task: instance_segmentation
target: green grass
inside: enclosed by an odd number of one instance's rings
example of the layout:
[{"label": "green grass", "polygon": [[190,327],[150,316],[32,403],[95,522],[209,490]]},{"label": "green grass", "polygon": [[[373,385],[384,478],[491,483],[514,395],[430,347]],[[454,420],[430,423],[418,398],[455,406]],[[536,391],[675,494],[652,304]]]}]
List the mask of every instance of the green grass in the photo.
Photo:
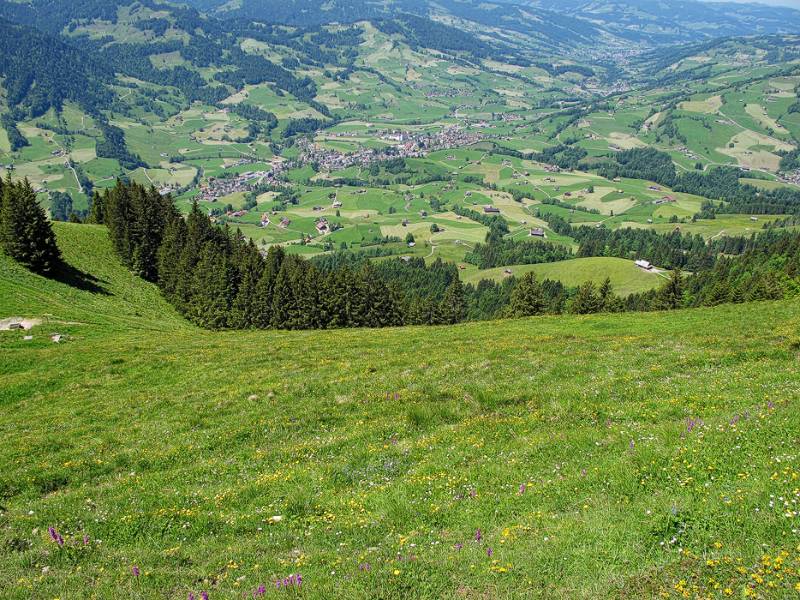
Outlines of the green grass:
[{"label": "green grass", "polygon": [[183,328],[187,327],[161,296],[157,289],[121,267],[115,256],[105,227],[90,225],[77,226],[65,223],[53,223],[65,261],[74,269],[67,276],[51,279],[32,274],[0,253],[0,296],[2,300],[0,318],[14,316],[43,318],[51,322],[48,327],[57,331],[61,323],[77,323],[87,326],[133,327],[142,330]]},{"label": "green grass", "polygon": [[[0,304],[8,314],[45,315],[76,322],[57,326],[70,339],[58,345],[48,341],[51,325],[34,329],[32,342],[16,332],[0,333],[0,437],[0,598],[186,598],[190,591],[208,590],[212,599],[249,597],[259,584],[267,584],[267,597],[346,598],[635,598],[686,594],[721,597],[726,587],[739,598],[749,586],[762,597],[789,598],[798,581],[797,518],[797,402],[800,397],[800,306],[797,302],[766,303],[667,313],[541,318],[438,328],[313,332],[204,332],[183,323],[159,298],[154,287],[137,280],[114,261],[102,227],[60,225],[56,230],[67,261],[95,276],[110,295],[101,295],[34,276],[2,259]],[[276,590],[271,582],[294,572],[303,574],[302,590]],[[62,549],[47,538],[52,525],[67,539]],[[770,566],[783,551],[781,578]]]},{"label": "green grass", "polygon": [[605,278],[609,277],[616,293],[622,296],[647,291],[662,285],[666,280],[655,273],[643,271],[631,261],[619,258],[592,257],[540,264],[503,267],[472,272],[464,279],[469,282],[476,283],[482,279],[503,280],[507,267],[515,276],[520,277],[530,271],[535,272],[539,280],[548,279],[561,282],[568,287],[576,287],[587,281],[594,281],[599,286]]}]

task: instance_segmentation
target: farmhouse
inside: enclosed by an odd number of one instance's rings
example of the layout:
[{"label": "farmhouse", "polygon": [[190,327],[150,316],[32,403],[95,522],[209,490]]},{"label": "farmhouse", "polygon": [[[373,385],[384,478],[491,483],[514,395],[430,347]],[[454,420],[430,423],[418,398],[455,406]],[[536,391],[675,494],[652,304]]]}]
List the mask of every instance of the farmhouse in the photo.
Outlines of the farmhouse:
[{"label": "farmhouse", "polygon": [[343,205],[341,201],[337,199],[332,203],[332,207],[335,209],[341,208]]},{"label": "farmhouse", "polygon": [[488,205],[485,205],[483,209],[485,214],[498,214],[500,213],[500,209],[496,207]]},{"label": "farmhouse", "polygon": [[640,260],[635,261],[636,266],[644,270],[650,271],[653,270],[653,266],[649,261],[640,259]]},{"label": "farmhouse", "polygon": [[329,225],[326,219],[322,219],[317,222],[315,226],[317,231],[321,234],[325,234],[329,232]]},{"label": "farmhouse", "polygon": [[531,237],[535,237],[544,238],[546,237],[544,229],[540,228],[531,228],[529,232],[529,236]]}]

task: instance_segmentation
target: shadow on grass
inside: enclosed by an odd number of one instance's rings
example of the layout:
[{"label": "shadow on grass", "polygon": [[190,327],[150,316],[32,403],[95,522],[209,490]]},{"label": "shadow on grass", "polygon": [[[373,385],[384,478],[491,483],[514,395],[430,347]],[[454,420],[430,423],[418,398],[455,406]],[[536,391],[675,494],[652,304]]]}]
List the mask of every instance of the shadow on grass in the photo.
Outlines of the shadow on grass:
[{"label": "shadow on grass", "polygon": [[48,278],[70,286],[83,291],[108,296],[113,295],[101,285],[106,282],[88,273],[86,273],[62,261],[58,266],[49,273],[43,275]]}]

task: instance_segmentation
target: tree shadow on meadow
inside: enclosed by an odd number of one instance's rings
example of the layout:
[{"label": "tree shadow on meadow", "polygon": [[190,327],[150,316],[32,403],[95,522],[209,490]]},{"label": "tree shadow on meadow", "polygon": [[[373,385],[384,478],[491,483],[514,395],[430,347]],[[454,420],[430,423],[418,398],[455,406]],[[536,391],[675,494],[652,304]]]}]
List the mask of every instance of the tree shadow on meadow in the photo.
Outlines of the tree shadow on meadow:
[{"label": "tree shadow on meadow", "polygon": [[62,260],[57,267],[50,272],[43,275],[47,278],[70,286],[77,289],[100,295],[111,296],[112,294],[105,289],[101,284],[106,284],[107,282],[81,270],[67,263]]}]

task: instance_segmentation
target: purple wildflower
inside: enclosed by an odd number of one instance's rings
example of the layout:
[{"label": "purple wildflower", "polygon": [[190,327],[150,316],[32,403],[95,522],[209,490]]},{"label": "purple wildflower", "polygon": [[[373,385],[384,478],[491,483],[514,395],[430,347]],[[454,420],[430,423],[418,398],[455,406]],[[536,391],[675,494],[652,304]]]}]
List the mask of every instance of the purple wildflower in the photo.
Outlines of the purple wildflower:
[{"label": "purple wildflower", "polygon": [[635,441],[632,439],[631,438],[629,445],[629,449],[632,450],[634,449],[635,445]]},{"label": "purple wildflower", "polygon": [[773,401],[769,401],[767,405],[768,410],[770,410],[774,409],[774,405],[775,406]]},{"label": "purple wildflower", "polygon": [[190,600],[195,600],[195,596],[193,592],[189,592],[188,595],[187,599]]},{"label": "purple wildflower", "polygon": [[83,544],[84,546],[89,545],[90,541],[90,539],[88,535],[84,534],[83,539]]},{"label": "purple wildflower", "polygon": [[493,554],[493,549],[490,547],[488,547],[486,553],[487,551],[487,556],[491,558]]},{"label": "purple wildflower", "polygon": [[282,579],[278,579],[275,583],[275,586],[278,590],[282,587],[287,588],[291,586],[300,587],[302,586],[302,575],[298,574],[291,574],[291,575]]},{"label": "purple wildflower", "polygon": [[454,549],[457,551],[459,551],[463,548],[463,544],[461,543],[457,543],[454,545]]},{"label": "purple wildflower", "polygon": [[208,600],[209,596],[207,592],[205,591],[201,591],[200,594],[201,600]]},{"label": "purple wildflower", "polygon": [[140,576],[140,570],[138,566],[134,565],[131,569],[132,575],[137,578]]},{"label": "purple wildflower", "polygon": [[480,529],[477,529],[475,534],[474,538],[476,542],[480,542],[482,538],[482,533]]},{"label": "purple wildflower", "polygon": [[368,563],[361,563],[358,568],[362,571],[370,571],[371,569],[371,565]]},{"label": "purple wildflower", "polygon": [[58,534],[54,527],[50,526],[52,527],[48,527],[48,532],[50,536],[53,541],[57,541],[58,539]]},{"label": "purple wildflower", "polygon": [[253,597],[263,596],[266,592],[266,588],[262,583],[253,593]]},{"label": "purple wildflower", "polygon": [[476,490],[473,488],[472,488],[469,493],[469,496],[474,499],[475,497],[476,499],[477,494]]},{"label": "purple wildflower", "polygon": [[523,495],[526,491],[526,486],[524,483],[519,486],[519,492],[518,490],[519,495]]},{"label": "purple wildflower", "polygon": [[691,433],[694,428],[697,422],[693,419],[691,418],[687,420],[687,432]]}]

